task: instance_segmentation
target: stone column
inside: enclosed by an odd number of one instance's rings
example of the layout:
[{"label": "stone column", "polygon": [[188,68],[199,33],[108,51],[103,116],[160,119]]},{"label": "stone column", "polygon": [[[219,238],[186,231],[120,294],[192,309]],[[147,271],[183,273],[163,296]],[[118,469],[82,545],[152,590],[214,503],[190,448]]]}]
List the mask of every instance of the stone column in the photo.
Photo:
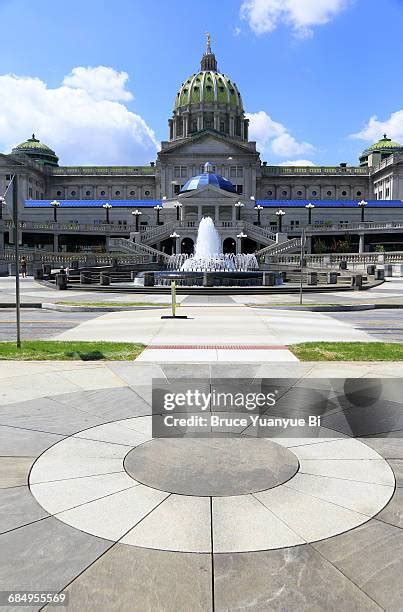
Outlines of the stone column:
[{"label": "stone column", "polygon": [[219,223],[219,205],[215,205],[215,222],[216,224]]},{"label": "stone column", "polygon": [[175,239],[175,252],[176,254],[180,254],[181,250],[181,240],[180,236]]},{"label": "stone column", "polygon": [[54,233],[54,252],[58,252],[59,248],[59,234]]},{"label": "stone column", "polygon": [[361,233],[363,234],[359,234],[359,253],[363,253],[364,251],[365,234]]},{"label": "stone column", "polygon": [[306,236],[305,247],[306,252],[310,254],[312,253],[312,236]]},{"label": "stone column", "polygon": [[202,217],[202,205],[199,204],[198,207],[198,221],[200,221]]}]

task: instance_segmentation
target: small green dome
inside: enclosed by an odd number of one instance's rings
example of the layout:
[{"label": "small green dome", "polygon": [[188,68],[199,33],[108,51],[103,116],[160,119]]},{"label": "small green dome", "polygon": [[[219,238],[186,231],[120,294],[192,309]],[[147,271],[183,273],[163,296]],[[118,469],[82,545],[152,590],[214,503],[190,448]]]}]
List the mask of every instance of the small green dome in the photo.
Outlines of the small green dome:
[{"label": "small green dome", "polygon": [[389,138],[384,134],[382,138],[377,142],[365,149],[362,155],[363,157],[369,154],[374,151],[386,152],[390,151],[391,154],[394,150],[402,150],[403,146],[399,143]]},{"label": "small green dome", "polygon": [[33,133],[32,137],[12,149],[12,154],[24,154],[28,156],[38,163],[46,165],[58,166],[58,158],[55,152],[45,144],[40,142]]},{"label": "small green dome", "polygon": [[230,107],[242,112],[243,106],[241,96],[236,85],[227,75],[211,70],[203,70],[192,75],[182,84],[175,97],[175,109],[193,104],[210,103],[229,104]]}]

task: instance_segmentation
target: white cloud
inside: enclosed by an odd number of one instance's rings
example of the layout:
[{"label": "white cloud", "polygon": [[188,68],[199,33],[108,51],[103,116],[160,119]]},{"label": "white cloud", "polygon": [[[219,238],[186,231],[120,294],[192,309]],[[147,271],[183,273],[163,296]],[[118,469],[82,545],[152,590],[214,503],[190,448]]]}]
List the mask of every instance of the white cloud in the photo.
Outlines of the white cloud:
[{"label": "white cloud", "polygon": [[372,116],[362,130],[356,133],[351,135],[352,138],[359,139],[373,143],[377,141],[382,137],[385,132],[389,137],[403,143],[403,110],[399,110],[391,114],[389,118],[383,121],[379,120],[377,116]]},{"label": "white cloud", "polygon": [[295,160],[285,161],[278,164],[276,165],[283,166],[316,166],[316,164],[310,160],[302,159],[299,159]]},{"label": "white cloud", "polygon": [[95,67],[77,67],[73,68],[72,72],[63,79],[63,85],[73,88],[83,89],[93,96],[96,100],[120,100],[127,101],[133,99],[133,94],[125,88],[129,77],[126,72],[119,72],[110,67],[101,66]]},{"label": "white cloud", "polygon": [[269,33],[276,29],[281,23],[288,25],[299,35],[305,36],[312,34],[312,26],[322,25],[330,21],[335,15],[343,10],[347,7],[351,0],[244,0],[241,6],[240,12],[241,18],[246,20],[253,31],[257,34]]},{"label": "white cloud", "polygon": [[[60,87],[51,88],[43,81],[38,78],[10,75],[0,75],[0,151],[8,151],[14,146],[34,133],[44,142],[55,149],[63,164],[136,164],[147,163],[155,157],[157,145],[155,134],[142,117],[129,110],[120,100],[129,100],[133,95],[124,89],[127,75],[102,66],[97,68],[75,68],[64,80]],[[109,78],[109,89],[105,86]]]},{"label": "white cloud", "polygon": [[250,122],[249,127],[249,136],[251,140],[256,140],[258,148],[262,154],[273,154],[280,157],[291,157],[308,153],[312,153],[314,149],[313,145],[307,142],[298,142],[289,132],[285,126],[280,123],[275,121],[264,111],[259,111],[255,113],[247,114]]}]

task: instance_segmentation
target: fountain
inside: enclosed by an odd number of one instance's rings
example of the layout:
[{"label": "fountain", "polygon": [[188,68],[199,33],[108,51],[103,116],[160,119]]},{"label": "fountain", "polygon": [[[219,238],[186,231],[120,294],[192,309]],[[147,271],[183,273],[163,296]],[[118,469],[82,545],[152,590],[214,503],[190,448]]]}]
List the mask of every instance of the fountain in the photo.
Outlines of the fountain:
[{"label": "fountain", "polygon": [[169,257],[168,270],[149,273],[140,272],[135,279],[135,285],[140,286],[146,285],[144,274],[152,286],[169,286],[174,279],[178,286],[193,287],[221,287],[261,286],[268,284],[283,284],[282,276],[277,272],[270,272],[270,277],[264,272],[259,270],[258,262],[254,254],[234,253],[222,253],[221,238],[210,217],[205,217],[200,221],[194,253],[190,255],[186,254],[176,254]]},{"label": "fountain", "polygon": [[184,254],[180,254],[171,256],[168,266],[169,269],[185,272],[244,272],[254,270],[258,270],[258,263],[254,254],[225,254],[221,252],[221,239],[212,219],[209,217],[204,217],[200,222],[197,237],[194,254],[190,255]]}]

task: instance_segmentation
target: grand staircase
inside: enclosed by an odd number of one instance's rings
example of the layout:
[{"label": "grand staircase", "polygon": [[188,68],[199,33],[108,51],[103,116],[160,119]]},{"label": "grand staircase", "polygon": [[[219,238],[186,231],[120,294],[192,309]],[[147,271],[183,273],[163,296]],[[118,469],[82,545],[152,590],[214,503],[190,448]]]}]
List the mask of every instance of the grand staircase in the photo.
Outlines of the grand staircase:
[{"label": "grand staircase", "polygon": [[145,244],[139,243],[134,242],[128,239],[120,238],[110,238],[109,245],[110,251],[132,254],[143,255],[148,255],[155,258],[159,261],[168,261],[170,256],[163,252],[153,248]]}]

